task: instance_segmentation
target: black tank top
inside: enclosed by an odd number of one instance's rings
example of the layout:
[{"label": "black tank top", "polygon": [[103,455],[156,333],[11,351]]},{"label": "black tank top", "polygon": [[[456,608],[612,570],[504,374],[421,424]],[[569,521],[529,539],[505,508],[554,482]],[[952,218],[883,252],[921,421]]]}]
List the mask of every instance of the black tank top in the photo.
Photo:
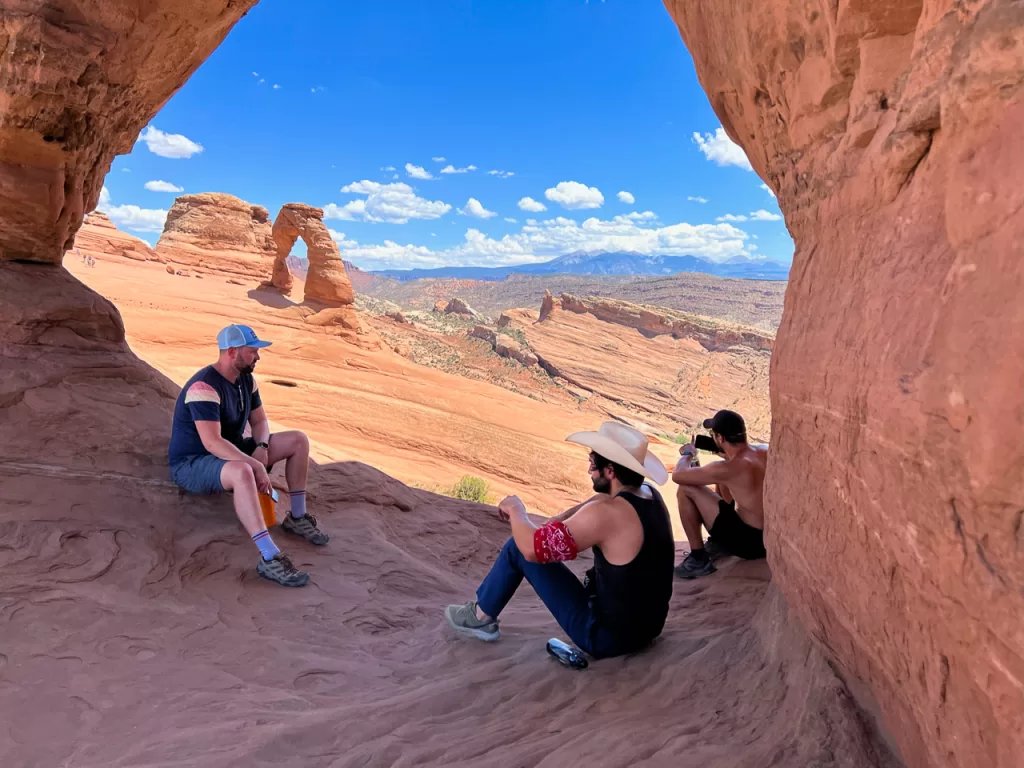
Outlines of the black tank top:
[{"label": "black tank top", "polygon": [[629,646],[642,647],[659,635],[663,629],[673,589],[674,543],[668,511],[660,494],[653,486],[647,485],[654,498],[646,499],[626,490],[617,494],[634,508],[643,528],[643,543],[638,553],[630,563],[623,565],[610,564],[598,546],[594,546],[594,608],[601,624]]}]

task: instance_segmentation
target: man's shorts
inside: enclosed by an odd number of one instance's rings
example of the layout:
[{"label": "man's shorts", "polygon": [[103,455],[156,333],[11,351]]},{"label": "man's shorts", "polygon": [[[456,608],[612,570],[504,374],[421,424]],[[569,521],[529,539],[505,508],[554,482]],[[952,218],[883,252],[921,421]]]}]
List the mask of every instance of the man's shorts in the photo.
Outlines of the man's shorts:
[{"label": "man's shorts", "polygon": [[717,544],[732,554],[745,559],[759,559],[767,557],[763,541],[763,531],[747,524],[736,514],[735,503],[719,500],[719,513],[709,533]]},{"label": "man's shorts", "polygon": [[[202,454],[181,459],[170,465],[170,478],[180,487],[191,494],[212,494],[221,493],[226,490],[221,483],[221,472],[227,461],[210,454]],[[251,455],[257,446],[253,438],[244,438],[240,443],[235,445],[246,455]]]}]

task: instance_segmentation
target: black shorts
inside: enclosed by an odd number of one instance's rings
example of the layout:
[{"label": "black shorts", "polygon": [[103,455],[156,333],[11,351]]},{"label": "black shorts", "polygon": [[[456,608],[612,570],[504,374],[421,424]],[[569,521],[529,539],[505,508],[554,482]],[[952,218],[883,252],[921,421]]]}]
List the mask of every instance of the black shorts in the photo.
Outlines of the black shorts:
[{"label": "black shorts", "polygon": [[742,558],[751,560],[765,558],[766,552],[763,541],[763,531],[747,524],[739,517],[735,510],[735,502],[728,502],[719,500],[719,513],[710,531],[711,538],[720,546],[732,554]]}]

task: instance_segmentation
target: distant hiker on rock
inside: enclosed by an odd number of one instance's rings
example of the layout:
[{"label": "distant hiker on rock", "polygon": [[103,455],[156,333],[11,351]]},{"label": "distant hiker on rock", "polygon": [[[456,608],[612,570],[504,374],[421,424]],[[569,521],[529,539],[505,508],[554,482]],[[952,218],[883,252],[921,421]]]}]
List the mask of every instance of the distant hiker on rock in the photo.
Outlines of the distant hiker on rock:
[{"label": "distant hiker on rock", "polygon": [[260,340],[249,326],[231,325],[218,332],[219,359],[196,373],[183,387],[176,401],[169,452],[170,474],[175,483],[190,493],[209,494],[232,490],[236,514],[262,554],[256,569],[259,575],[285,586],[304,586],[309,580],[308,573],[296,570],[287,556],[276,547],[264,523],[258,493],[268,494],[272,491],[268,468],[285,459],[291,509],[281,528],[316,545],[325,545],[330,537],[318,528],[316,519],[305,511],[305,495],[310,441],[300,430],[271,434],[253,371],[260,358],[259,350],[272,343]]},{"label": "distant hiker on rock", "polygon": [[[712,573],[717,569],[711,559],[720,554],[732,554],[748,560],[767,557],[763,541],[764,512],[763,489],[768,448],[748,444],[744,419],[734,411],[722,410],[703,422],[703,426],[711,431],[713,440],[724,459],[702,467],[696,464],[696,448],[692,442],[680,448],[681,457],[671,478],[680,486],[677,495],[680,518],[691,548],[690,552],[674,572],[682,578],[692,579]],[[706,549],[701,532],[702,523],[711,534]],[[709,488],[712,483],[717,486],[717,493]]]},{"label": "distant hiker on rock", "polygon": [[[486,641],[499,639],[498,617],[525,577],[573,643],[594,657],[616,656],[643,649],[662,632],[673,588],[674,545],[669,514],[658,491],[643,480],[646,476],[659,485],[667,480],[666,468],[648,449],[648,439],[641,432],[615,422],[605,422],[597,432],[579,432],[566,439],[591,448],[589,473],[596,495],[540,526],[533,523],[520,499],[512,495],[499,504],[499,515],[511,523],[512,534],[477,592],[477,600],[446,608],[446,619],[454,629]],[[575,559],[578,553],[593,548],[594,562],[583,584],[562,561]]]}]

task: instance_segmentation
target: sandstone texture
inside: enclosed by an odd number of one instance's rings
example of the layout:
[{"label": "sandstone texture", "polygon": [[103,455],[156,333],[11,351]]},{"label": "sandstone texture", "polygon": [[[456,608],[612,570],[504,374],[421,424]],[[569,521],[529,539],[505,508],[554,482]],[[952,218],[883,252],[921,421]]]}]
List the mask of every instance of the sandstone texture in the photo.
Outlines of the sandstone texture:
[{"label": "sandstone texture", "polygon": [[768,442],[771,435],[768,383],[770,352],[741,345],[714,351],[703,346],[698,339],[664,334],[649,337],[634,327],[600,318],[588,312],[575,312],[556,309],[545,322],[535,322],[537,315],[529,310],[510,311],[542,367],[551,375],[582,392],[590,405],[598,405],[609,415],[645,430],[673,437],[692,434],[699,423],[719,409],[729,408],[744,415],[752,440]]},{"label": "sandstone texture", "polygon": [[156,245],[156,253],[166,262],[199,271],[230,276],[238,276],[259,280],[269,280],[275,251],[273,243],[268,211],[264,208],[224,193],[202,193],[178,196],[169,212],[163,232]]},{"label": "sandstone texture", "polygon": [[468,317],[475,317],[478,315],[462,298],[454,297],[445,305],[444,312],[448,314],[456,314]]},{"label": "sandstone texture", "polygon": [[555,306],[554,298],[550,291],[546,289],[543,297],[538,319],[538,322],[544,322],[549,317]]},{"label": "sandstone texture", "polygon": [[0,260],[27,260],[58,264],[71,246],[85,213],[96,208],[104,177],[115,155],[129,152],[147,122],[213,50],[256,0],[217,1],[195,0],[64,0],[42,4],[33,0],[9,0],[0,6],[0,50],[3,60],[3,99],[0,126]]},{"label": "sandstone texture", "polygon": [[497,332],[486,326],[477,325],[469,332],[469,336],[483,340],[490,344],[493,349],[499,356],[515,360],[525,366],[533,366],[539,364],[537,355],[506,334]]},{"label": "sandstone texture", "polygon": [[299,203],[289,203],[282,207],[273,224],[273,240],[276,246],[276,256],[273,269],[273,285],[285,293],[291,292],[292,278],[287,262],[291,249],[301,236],[307,248],[307,273],[305,277],[304,300],[331,306],[351,305],[354,299],[354,294],[337,246],[323,222],[323,209]]},{"label": "sandstone texture", "polygon": [[988,768],[1020,766],[1024,743],[1024,300],[1024,4],[1010,0],[809,3],[738,0],[665,0],[694,58],[698,75],[727,134],[744,148],[754,168],[776,193],[797,246],[772,365],[773,440],[767,481],[766,542],[774,575],[791,604],[855,689],[876,700],[882,719],[910,767]]},{"label": "sandstone texture", "polygon": [[590,297],[583,299],[564,292],[557,302],[548,300],[548,295],[543,299],[538,322],[542,322],[557,308],[580,314],[588,313],[604,321],[636,329],[646,336],[670,335],[676,338],[689,338],[695,340],[710,351],[721,351],[737,345],[746,346],[752,349],[771,351],[774,342],[771,333],[715,321],[711,318],[688,314],[660,307],[644,306],[621,300],[601,297]]},{"label": "sandstone texture", "polygon": [[113,255],[140,261],[160,261],[159,255],[144,241],[119,230],[104,212],[94,211],[86,216],[81,227],[75,236],[72,252],[72,256],[84,254],[96,258],[106,258]]}]

